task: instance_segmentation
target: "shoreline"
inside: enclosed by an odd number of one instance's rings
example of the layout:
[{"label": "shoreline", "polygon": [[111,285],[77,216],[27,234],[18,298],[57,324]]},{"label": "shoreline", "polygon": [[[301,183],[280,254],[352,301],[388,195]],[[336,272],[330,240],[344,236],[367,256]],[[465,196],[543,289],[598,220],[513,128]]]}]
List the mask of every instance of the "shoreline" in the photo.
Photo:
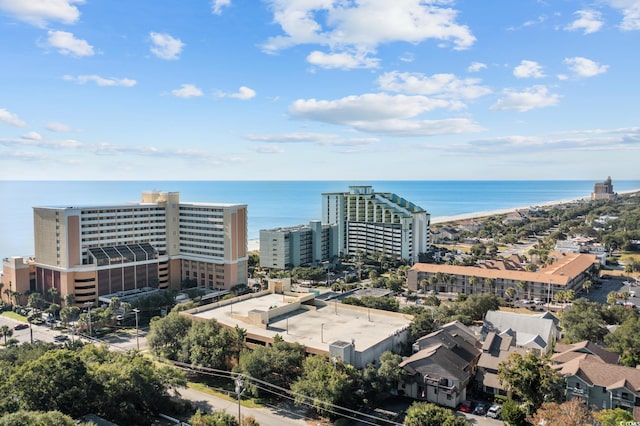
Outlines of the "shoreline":
[{"label": "shoreline", "polygon": [[[525,210],[534,207],[553,207],[565,204],[569,204],[578,202],[591,201],[591,197],[578,198],[552,201],[540,203],[533,205],[485,211],[446,216],[440,216],[431,218],[431,225],[438,225],[468,220],[485,218],[490,216],[513,213],[519,210]],[[260,244],[259,239],[248,240],[248,252],[259,252]],[[616,192],[620,195],[626,195],[636,193],[640,193],[640,189],[634,189],[636,190],[631,190]]]}]

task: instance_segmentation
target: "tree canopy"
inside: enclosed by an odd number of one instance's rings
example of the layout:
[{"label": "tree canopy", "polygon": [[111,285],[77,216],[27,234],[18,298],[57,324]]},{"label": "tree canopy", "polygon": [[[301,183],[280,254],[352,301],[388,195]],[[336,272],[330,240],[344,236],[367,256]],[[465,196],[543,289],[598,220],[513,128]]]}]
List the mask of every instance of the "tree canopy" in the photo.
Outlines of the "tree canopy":
[{"label": "tree canopy", "polygon": [[431,403],[419,402],[415,402],[408,408],[404,423],[405,426],[470,426],[471,424],[463,418],[454,416],[456,415],[450,410]]}]

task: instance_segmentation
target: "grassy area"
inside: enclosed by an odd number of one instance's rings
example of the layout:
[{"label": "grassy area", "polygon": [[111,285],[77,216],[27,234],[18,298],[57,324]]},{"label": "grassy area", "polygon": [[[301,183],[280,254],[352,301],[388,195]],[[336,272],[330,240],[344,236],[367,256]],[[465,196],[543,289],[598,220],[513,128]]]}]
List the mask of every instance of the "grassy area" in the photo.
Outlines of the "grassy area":
[{"label": "grassy area", "polygon": [[2,315],[22,322],[27,322],[27,318],[12,311],[6,311],[2,312]]},{"label": "grassy area", "polygon": [[[202,383],[188,382],[187,387],[191,388],[210,395],[232,402],[237,402],[237,397],[215,390]],[[260,408],[264,406],[252,399],[241,399],[241,405],[245,407],[252,408]]]}]

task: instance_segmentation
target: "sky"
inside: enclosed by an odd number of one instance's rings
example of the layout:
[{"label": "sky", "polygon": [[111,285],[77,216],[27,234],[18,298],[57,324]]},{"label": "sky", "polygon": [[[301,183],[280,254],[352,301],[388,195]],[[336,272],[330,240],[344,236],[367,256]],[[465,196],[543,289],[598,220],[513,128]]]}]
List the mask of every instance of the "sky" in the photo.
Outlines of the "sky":
[{"label": "sky", "polygon": [[392,0],[0,0],[0,180],[491,180],[640,179],[640,0]]}]

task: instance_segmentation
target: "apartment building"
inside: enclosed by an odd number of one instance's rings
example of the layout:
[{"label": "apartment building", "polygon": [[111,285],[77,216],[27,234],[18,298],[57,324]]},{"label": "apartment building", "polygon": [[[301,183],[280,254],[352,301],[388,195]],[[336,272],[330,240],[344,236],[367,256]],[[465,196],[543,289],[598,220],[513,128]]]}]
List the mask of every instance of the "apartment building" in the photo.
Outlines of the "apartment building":
[{"label": "apartment building", "polygon": [[330,261],[338,254],[336,237],[338,228],[334,225],[323,225],[319,220],[315,220],[306,225],[302,225],[291,227],[260,230],[260,263],[261,267],[280,269],[286,269],[306,265],[315,266],[326,261]]},{"label": "apartment building", "polygon": [[384,253],[390,257],[397,257],[412,262],[417,262],[419,254],[426,252],[430,245],[430,215],[422,208],[392,193],[375,192],[372,186],[349,186],[349,192],[329,193],[322,193],[322,224],[337,224],[337,244],[340,255],[354,256],[359,253]]},{"label": "apartment building", "polygon": [[594,190],[591,195],[591,199],[596,200],[608,200],[616,198],[617,194],[614,191],[611,177],[609,177],[603,182],[594,184]]},{"label": "apartment building", "polygon": [[536,271],[527,271],[524,264],[519,265],[514,261],[492,261],[474,266],[464,266],[445,264],[435,264],[419,263],[414,265],[407,273],[407,285],[410,290],[415,291],[426,286],[435,292],[468,294],[488,292],[504,297],[507,288],[512,287],[517,291],[517,297],[521,299],[538,299],[545,302],[553,300],[553,296],[556,292],[569,290],[580,291],[585,281],[592,279],[596,270],[595,265],[599,262],[594,255],[589,254],[550,252],[549,257],[553,262]]},{"label": "apartment building", "polygon": [[144,191],[140,202],[116,205],[96,206],[34,207],[35,279],[32,290],[43,292],[54,287],[62,297],[73,293],[77,303],[92,301],[103,295],[148,287],[177,288],[187,279],[196,285],[227,289],[237,284],[247,284],[247,206],[242,204],[190,203],[180,202],[178,192]]}]

